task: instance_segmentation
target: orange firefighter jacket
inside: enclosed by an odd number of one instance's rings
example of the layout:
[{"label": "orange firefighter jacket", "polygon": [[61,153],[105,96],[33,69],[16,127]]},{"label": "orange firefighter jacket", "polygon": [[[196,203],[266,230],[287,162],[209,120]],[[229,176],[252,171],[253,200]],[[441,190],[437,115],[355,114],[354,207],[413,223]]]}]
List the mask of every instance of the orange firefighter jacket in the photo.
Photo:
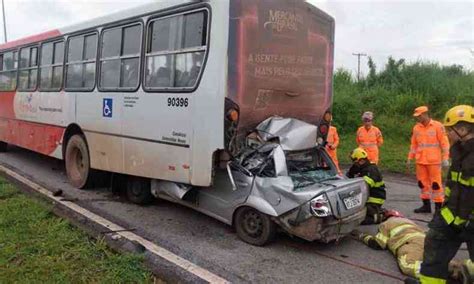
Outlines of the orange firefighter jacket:
[{"label": "orange firefighter jacket", "polygon": [[339,138],[338,133],[336,127],[332,126],[330,126],[327,139],[327,143],[326,148],[330,154],[332,158],[333,155],[337,157],[336,155],[338,144],[339,146]]},{"label": "orange firefighter jacket", "polygon": [[414,126],[411,139],[411,148],[407,158],[410,160],[415,158],[417,164],[424,165],[432,165],[441,164],[442,160],[449,160],[449,142],[443,125],[439,122],[431,119],[427,126],[420,123],[418,123]]},{"label": "orange firefighter jacket", "polygon": [[383,144],[383,137],[381,132],[379,128],[372,126],[367,130],[363,125],[357,131],[356,139],[356,143],[367,152],[369,160],[372,162],[377,164],[379,160],[379,151],[378,147]]}]

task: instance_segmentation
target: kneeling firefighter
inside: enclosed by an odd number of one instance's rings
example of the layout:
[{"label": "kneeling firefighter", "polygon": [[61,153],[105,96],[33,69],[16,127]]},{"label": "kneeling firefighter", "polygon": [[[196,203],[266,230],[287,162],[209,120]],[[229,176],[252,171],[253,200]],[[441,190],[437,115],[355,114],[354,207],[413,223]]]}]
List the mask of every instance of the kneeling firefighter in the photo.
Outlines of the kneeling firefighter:
[{"label": "kneeling firefighter", "polygon": [[372,163],[369,161],[367,152],[361,148],[357,148],[352,151],[351,157],[353,164],[347,173],[346,176],[350,178],[361,177],[365,180],[369,187],[369,197],[367,201],[367,214],[366,218],[362,224],[364,225],[371,224],[377,224],[383,222],[383,214],[382,205],[384,204],[386,197],[385,184],[382,179],[382,176],[376,164]]},{"label": "kneeling firefighter", "polygon": [[[351,235],[364,243],[371,248],[378,250],[388,249],[397,259],[398,265],[403,274],[416,278],[420,276],[420,269],[423,258],[423,252],[425,237],[425,233],[423,229],[409,219],[403,217],[400,212],[393,210],[386,210],[384,216],[384,221],[379,225],[378,232],[375,236],[363,233],[355,229]],[[461,283],[470,283],[470,276],[460,260],[452,260],[449,264],[450,279],[461,281]]]}]

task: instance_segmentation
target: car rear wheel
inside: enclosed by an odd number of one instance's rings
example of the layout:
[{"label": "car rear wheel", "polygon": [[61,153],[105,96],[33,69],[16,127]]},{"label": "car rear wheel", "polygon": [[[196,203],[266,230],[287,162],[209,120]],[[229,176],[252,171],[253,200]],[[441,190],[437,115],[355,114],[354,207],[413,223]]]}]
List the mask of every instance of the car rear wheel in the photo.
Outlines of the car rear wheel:
[{"label": "car rear wheel", "polygon": [[6,142],[0,141],[0,152],[6,152],[7,150],[8,144]]},{"label": "car rear wheel", "polygon": [[154,198],[151,192],[151,187],[150,180],[145,178],[135,177],[128,177],[126,189],[126,193],[127,197],[132,203],[144,205],[144,204],[148,204],[152,202]]},{"label": "car rear wheel", "polygon": [[90,168],[90,158],[88,149],[87,144],[83,135],[73,135],[69,140],[67,144],[65,155],[66,172],[70,183],[75,187],[81,189],[92,187],[94,182],[97,178],[97,172]]},{"label": "car rear wheel", "polygon": [[273,240],[276,234],[277,227],[275,223],[271,220],[269,216],[254,209],[249,207],[239,208],[236,213],[235,220],[235,228],[238,236],[244,241],[250,244],[258,246],[262,246]]}]

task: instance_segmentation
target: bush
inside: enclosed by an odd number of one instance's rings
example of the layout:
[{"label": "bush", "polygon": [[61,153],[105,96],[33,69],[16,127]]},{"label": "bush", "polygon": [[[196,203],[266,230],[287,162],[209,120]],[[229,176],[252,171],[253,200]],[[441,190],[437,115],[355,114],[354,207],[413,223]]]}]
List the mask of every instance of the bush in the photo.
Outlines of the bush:
[{"label": "bush", "polygon": [[[373,61],[369,60],[369,66],[370,72],[368,77],[357,82],[353,80],[350,72],[339,68],[334,75],[334,103],[333,107],[334,123],[342,137],[349,138],[342,142],[341,149],[345,151],[355,145],[353,134],[361,123],[361,114],[365,111],[373,111],[375,115],[375,123],[382,131],[387,142],[381,150],[381,164],[384,169],[400,171],[402,167],[398,164],[405,160],[409,147],[409,142],[412,127],[415,123],[412,117],[413,109],[423,104],[429,106],[431,114],[434,119],[441,120],[448,109],[459,104],[473,105],[474,99],[474,72],[464,70],[460,65],[442,66],[436,63],[417,62],[408,64],[402,59],[396,60],[390,57],[384,70],[377,72]],[[346,153],[340,153],[341,162],[349,162]]]}]

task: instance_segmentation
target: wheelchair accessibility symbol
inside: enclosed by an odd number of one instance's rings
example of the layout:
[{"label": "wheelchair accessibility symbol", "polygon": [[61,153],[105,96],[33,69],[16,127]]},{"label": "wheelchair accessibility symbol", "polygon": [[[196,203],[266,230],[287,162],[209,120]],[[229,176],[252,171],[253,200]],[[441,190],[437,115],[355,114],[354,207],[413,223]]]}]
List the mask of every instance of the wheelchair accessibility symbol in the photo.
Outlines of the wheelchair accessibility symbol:
[{"label": "wheelchair accessibility symbol", "polygon": [[103,101],[103,117],[107,117],[111,118],[113,114],[113,100],[110,98],[104,98]]}]

